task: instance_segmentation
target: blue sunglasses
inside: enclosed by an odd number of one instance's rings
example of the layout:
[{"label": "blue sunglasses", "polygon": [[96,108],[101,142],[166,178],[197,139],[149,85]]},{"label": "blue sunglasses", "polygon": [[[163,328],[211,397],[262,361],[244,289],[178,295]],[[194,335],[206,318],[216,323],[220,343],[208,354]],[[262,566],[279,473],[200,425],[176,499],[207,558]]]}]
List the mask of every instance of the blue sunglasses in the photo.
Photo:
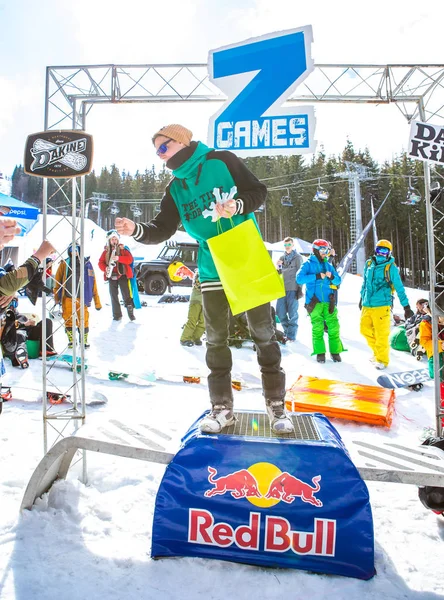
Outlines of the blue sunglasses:
[{"label": "blue sunglasses", "polygon": [[170,139],[163,143],[157,148],[156,153],[158,156],[166,153],[168,149],[168,144],[172,142],[174,140]]}]

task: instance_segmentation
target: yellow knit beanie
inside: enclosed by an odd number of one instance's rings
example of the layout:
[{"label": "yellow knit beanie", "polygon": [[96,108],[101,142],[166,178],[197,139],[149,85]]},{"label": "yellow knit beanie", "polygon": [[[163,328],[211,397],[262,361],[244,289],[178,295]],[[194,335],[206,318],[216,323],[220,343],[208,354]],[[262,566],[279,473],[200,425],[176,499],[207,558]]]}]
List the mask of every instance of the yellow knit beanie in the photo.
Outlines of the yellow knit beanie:
[{"label": "yellow knit beanie", "polygon": [[189,146],[191,142],[193,133],[188,129],[181,125],[177,124],[171,124],[163,127],[153,135],[152,140],[153,143],[158,136],[163,136],[184,144],[185,146]]}]

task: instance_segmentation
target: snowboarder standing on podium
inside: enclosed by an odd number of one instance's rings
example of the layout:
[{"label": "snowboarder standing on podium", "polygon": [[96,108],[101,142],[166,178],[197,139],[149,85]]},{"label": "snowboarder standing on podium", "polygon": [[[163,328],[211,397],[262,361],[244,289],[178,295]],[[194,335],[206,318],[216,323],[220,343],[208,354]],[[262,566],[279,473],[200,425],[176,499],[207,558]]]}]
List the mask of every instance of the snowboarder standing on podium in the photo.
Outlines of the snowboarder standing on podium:
[{"label": "snowboarder standing on podium", "polygon": [[[136,223],[126,218],[116,218],[116,229],[120,234],[131,235],[140,243],[155,244],[170,238],[181,223],[189,234],[199,242],[198,264],[203,300],[203,306],[207,340],[206,361],[209,371],[208,384],[212,410],[200,423],[200,430],[206,433],[217,433],[234,423],[232,383],[231,379],[232,357],[228,344],[229,328],[229,305],[207,243],[208,239],[218,235],[219,219],[231,219],[235,226],[253,217],[252,213],[264,203],[268,189],[245,166],[243,162],[231,152],[213,150],[200,142],[192,141],[192,132],[181,125],[174,124],[163,127],[155,133],[152,140],[157,154],[173,172],[173,178],[167,187],[161,201],[160,212],[151,222],[144,224]],[[285,409],[285,375],[281,367],[281,355],[271,316],[270,303],[246,311],[250,332],[257,349],[257,358],[262,374],[263,393],[272,430],[276,433],[289,433],[294,431],[293,424]],[[236,198],[217,203],[213,192],[214,188],[219,188],[221,192],[228,193],[236,187]],[[215,206],[217,219],[207,218],[204,213],[209,213],[210,206]]]},{"label": "snowboarder standing on podium", "polygon": [[306,285],[306,301],[305,306],[310,317],[312,325],[312,333],[313,353],[317,358],[317,362],[325,364],[325,356],[326,348],[324,336],[324,322],[327,326],[328,344],[331,357],[334,362],[341,362],[340,353],[344,351],[344,347],[340,338],[340,329],[336,299],[334,291],[340,283],[341,279],[333,265],[328,262],[330,247],[328,240],[318,239],[313,242],[312,253],[307,261],[302,266],[297,273],[296,280],[299,285]]},{"label": "snowboarder standing on podium", "polygon": [[382,370],[388,366],[390,345],[389,341],[391,312],[394,291],[396,291],[400,302],[404,309],[405,320],[413,316],[398,269],[392,255],[392,245],[390,241],[383,239],[377,242],[374,255],[366,261],[363,277],[359,307],[361,311],[360,332],[366,338],[367,342],[373,353],[371,360],[377,369]]}]

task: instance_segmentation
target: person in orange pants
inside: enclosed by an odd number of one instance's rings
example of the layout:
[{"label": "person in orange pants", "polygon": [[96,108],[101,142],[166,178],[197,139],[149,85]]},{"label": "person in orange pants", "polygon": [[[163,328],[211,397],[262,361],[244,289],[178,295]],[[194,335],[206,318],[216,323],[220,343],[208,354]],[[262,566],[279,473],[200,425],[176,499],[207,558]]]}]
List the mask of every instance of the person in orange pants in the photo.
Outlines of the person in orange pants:
[{"label": "person in orange pants", "polygon": [[[77,245],[73,254],[71,245],[68,249],[68,258],[60,263],[55,277],[54,288],[54,298],[56,302],[61,304],[62,310],[62,314],[65,324],[65,329],[68,339],[68,348],[72,348],[74,343],[73,330],[75,326],[80,330],[79,326],[80,322],[80,286],[76,284],[75,314],[73,306],[73,299],[71,295],[72,285],[72,261],[76,259],[76,277],[78,283],[80,276],[80,247]],[[84,266],[84,347],[89,348],[88,338],[89,330],[89,308],[93,299],[96,310],[100,310],[102,307],[97,289],[96,281],[93,267],[89,259],[85,259]],[[74,324],[73,320],[74,313],[76,316]]]}]

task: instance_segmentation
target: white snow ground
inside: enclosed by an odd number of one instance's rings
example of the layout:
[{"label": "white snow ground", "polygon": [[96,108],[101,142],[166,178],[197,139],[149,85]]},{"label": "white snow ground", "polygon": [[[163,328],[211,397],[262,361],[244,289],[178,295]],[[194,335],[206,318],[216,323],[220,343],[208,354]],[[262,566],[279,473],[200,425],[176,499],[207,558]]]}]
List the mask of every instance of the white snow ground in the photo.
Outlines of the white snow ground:
[{"label": "white snow ground", "polygon": [[[79,483],[80,463],[71,470],[66,481],[58,482],[31,510],[19,515],[19,507],[28,481],[43,453],[42,407],[35,393],[25,388],[41,389],[41,362],[33,359],[27,372],[8,366],[3,385],[11,384],[19,400],[5,403],[0,420],[0,599],[5,600],[77,600],[81,598],[115,600],[163,599],[304,598],[427,600],[444,598],[444,519],[426,510],[418,500],[415,486],[368,482],[374,518],[377,575],[369,581],[290,570],[261,568],[220,561],[189,558],[151,560],[149,554],[155,496],[164,468],[145,462],[89,453],[88,458],[89,485]],[[108,291],[97,268],[103,311],[91,310],[91,349],[87,351],[90,365],[131,371],[155,368],[159,375],[177,376],[177,382],[111,382],[87,375],[87,392],[99,391],[109,397],[108,405],[88,408],[88,423],[117,418],[124,423],[141,422],[174,431],[177,440],[208,406],[206,385],[181,384],[180,377],[187,373],[206,373],[204,359],[205,347],[182,348],[178,341],[188,308],[187,303],[157,304],[158,297],[142,296],[149,306],[136,311],[137,321],[131,324],[125,316],[118,324],[112,321]],[[378,374],[368,362],[370,353],[359,333],[359,277],[347,275],[338,295],[342,337],[348,351],[342,355],[344,363],[319,365],[311,355],[311,326],[301,301],[298,342],[281,349],[289,387],[299,373],[375,385]],[[350,436],[373,442],[395,439],[418,445],[424,427],[435,425],[432,383],[427,383],[421,393],[398,390],[393,424],[390,430],[342,421],[333,421],[346,443]],[[258,369],[252,349],[233,349],[234,373],[251,382],[258,381]],[[246,389],[235,393],[236,408],[262,408],[264,404],[259,390]],[[391,351],[390,372],[418,367],[418,363],[407,354]],[[412,307],[422,292],[407,290]],[[56,349],[64,346],[64,333],[56,334]],[[21,298],[20,307],[23,313],[34,309]],[[70,372],[60,367],[57,377],[70,378]],[[176,288],[179,293],[189,292],[189,288]]]}]

